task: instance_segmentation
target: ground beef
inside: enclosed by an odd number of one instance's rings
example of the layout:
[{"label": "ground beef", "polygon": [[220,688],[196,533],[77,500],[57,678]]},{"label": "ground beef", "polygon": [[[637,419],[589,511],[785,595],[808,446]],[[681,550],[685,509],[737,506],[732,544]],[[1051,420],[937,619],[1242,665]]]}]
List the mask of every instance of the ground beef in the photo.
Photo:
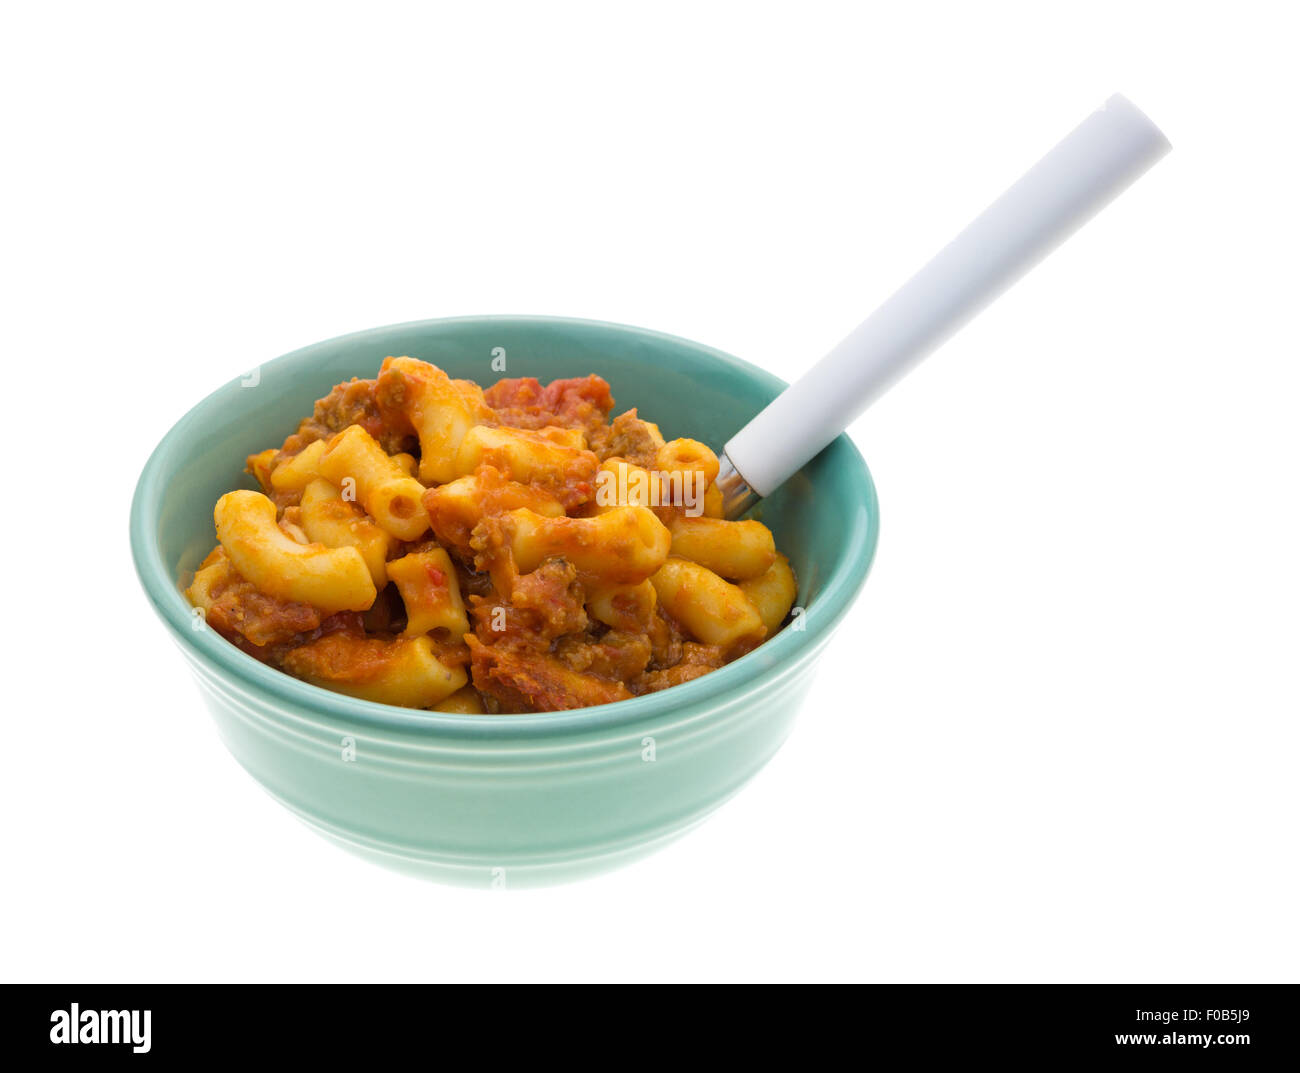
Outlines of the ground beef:
[{"label": "ground beef", "polygon": [[382,405],[376,395],[377,380],[354,378],[336,386],[329,394],[316,402],[312,417],[302,420],[296,433],[287,438],[281,451],[282,458],[293,455],[317,439],[327,439],[352,424],[358,424],[378,442],[387,454],[414,452],[419,446],[408,420],[395,407]]},{"label": "ground beef", "polygon": [[629,462],[647,469],[654,469],[662,440],[650,423],[640,420],[635,408],[617,416],[610,425],[601,427],[599,431],[589,438],[589,445],[594,453],[602,460],[613,457],[622,458]]}]

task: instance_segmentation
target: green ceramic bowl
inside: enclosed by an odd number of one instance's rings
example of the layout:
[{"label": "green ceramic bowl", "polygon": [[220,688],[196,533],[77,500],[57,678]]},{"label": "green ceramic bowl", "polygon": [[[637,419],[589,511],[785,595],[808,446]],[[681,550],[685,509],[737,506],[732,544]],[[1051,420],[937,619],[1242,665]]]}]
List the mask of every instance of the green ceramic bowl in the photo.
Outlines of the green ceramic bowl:
[{"label": "green ceramic bowl", "polygon": [[130,541],[144,590],[196,674],[200,690],[231,753],[273,796],[330,839],[379,863],[439,880],[489,888],[555,882],[608,869],[641,856],[688,830],[743,786],[771,757],[788,734],[821,650],[866,578],[877,542],[878,518],[874,486],[861,456],[843,435],[755,512],[772,530],[799,577],[800,629],[787,628],[753,652],[707,676],[653,695],[561,714],[473,716],[416,711],[357,700],[302,683],[243,654],[194,617],[178,582],[215,544],[212,507],[228,489],[254,486],[242,469],[245,455],[280,442],[333,384],[352,376],[373,376],[384,356],[407,354],[434,362],[454,376],[488,383],[504,375],[549,379],[598,373],[609,381],[619,409],[636,406],[669,436],[689,436],[718,447],[785,386],[780,380],[729,355],[683,339],[637,328],[570,319],[502,316],[434,320],[374,329],[306,347],[219,388],[181,419],[160,443],[143,470],[132,505]]}]

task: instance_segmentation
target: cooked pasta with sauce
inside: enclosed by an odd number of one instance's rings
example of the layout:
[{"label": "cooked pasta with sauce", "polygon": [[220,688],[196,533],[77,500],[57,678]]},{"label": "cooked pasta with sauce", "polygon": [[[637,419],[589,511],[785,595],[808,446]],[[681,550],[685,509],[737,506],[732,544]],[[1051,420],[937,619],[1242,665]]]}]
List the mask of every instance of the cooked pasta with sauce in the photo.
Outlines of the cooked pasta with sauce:
[{"label": "cooked pasta with sauce", "polygon": [[404,356],[386,358],[376,378],[338,384],[282,444],[249,457],[246,466],[262,490],[231,490],[214,507],[218,544],[196,571],[185,595],[219,635],[266,664],[323,688],[378,702],[448,712],[494,714],[554,711],[619,701],[691,681],[745,654],[782,628],[796,599],[796,578],[762,522],[723,520],[717,487],[718,459],[706,445],[690,439],[665,440],[660,428],[631,409],[614,417],[609,385],[596,375],[542,384],[531,378],[502,379],[486,391],[427,362]]}]

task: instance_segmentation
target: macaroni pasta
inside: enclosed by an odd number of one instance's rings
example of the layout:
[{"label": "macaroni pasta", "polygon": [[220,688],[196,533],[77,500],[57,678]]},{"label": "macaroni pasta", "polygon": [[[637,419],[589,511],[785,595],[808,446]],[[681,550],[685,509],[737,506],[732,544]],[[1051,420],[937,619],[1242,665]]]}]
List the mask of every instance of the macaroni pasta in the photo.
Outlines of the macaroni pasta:
[{"label": "macaroni pasta", "polygon": [[282,444],[249,456],[246,467],[261,489],[230,491],[215,504],[217,545],[197,571],[185,594],[211,627],[246,653],[309,683],[364,699],[409,707],[474,714],[559,710],[625,699],[693,680],[742,655],[781,629],[798,594],[795,575],[761,522],[722,519],[716,454],[690,438],[666,440],[659,427],[631,410],[614,417],[609,385],[596,375],[541,384],[530,378],[501,380],[485,391],[424,361],[403,356],[386,358],[376,378],[339,384]]}]

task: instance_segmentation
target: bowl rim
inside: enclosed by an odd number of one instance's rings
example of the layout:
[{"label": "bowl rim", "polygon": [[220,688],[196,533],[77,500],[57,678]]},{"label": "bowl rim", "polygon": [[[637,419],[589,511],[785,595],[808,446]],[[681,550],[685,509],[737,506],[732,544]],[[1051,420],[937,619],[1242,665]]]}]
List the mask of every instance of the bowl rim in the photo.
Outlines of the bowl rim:
[{"label": "bowl rim", "polygon": [[[310,684],[260,662],[209,629],[194,631],[192,611],[153,538],[164,489],[161,472],[164,459],[205,411],[217,405],[225,383],[208,394],[173,425],[150,454],[138,480],[130,509],[130,541],[136,572],[151,604],[183,650],[248,688],[264,692],[283,705],[328,716],[362,729],[425,733],[467,738],[547,736],[566,732],[603,730],[638,723],[730,693],[738,699],[769,686],[824,644],[853,601],[871,569],[878,541],[879,517],[876,490],[865,460],[846,434],[839,435],[826,450],[837,450],[862,493],[867,525],[852,528],[843,553],[826,576],[817,599],[805,608],[803,630],[785,629],[749,653],[704,676],[652,694],[568,711],[499,715],[449,713],[399,707],[356,698]],[[260,363],[260,368],[304,357],[309,351],[357,343],[396,331],[467,322],[598,328],[691,348],[744,376],[777,390],[787,386],[783,380],[744,360],[696,341],[651,329],[600,320],[559,316],[492,314],[411,320],[339,335]]]}]

